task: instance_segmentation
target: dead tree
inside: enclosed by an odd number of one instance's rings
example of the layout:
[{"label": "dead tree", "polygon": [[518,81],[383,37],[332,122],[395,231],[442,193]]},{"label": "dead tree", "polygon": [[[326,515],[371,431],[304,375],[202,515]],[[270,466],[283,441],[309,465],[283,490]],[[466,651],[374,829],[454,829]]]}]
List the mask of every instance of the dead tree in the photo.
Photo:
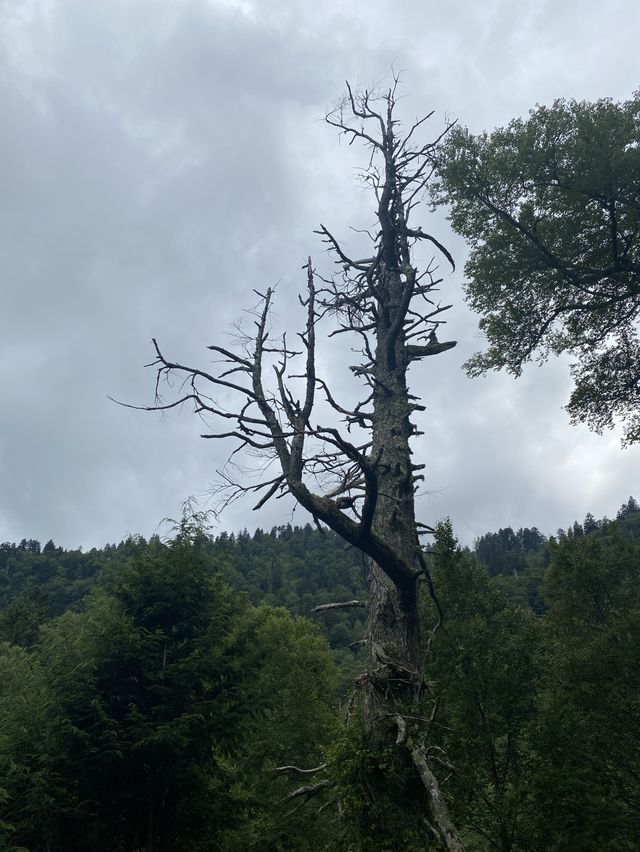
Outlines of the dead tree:
[{"label": "dead tree", "polygon": [[[413,247],[423,241],[453,267],[453,260],[444,246],[412,220],[432,171],[432,152],[449,128],[428,144],[417,141],[430,113],[403,130],[396,116],[396,82],[387,94],[351,91],[325,119],[349,141],[365,144],[370,160],[361,175],[376,199],[376,226],[367,232],[371,242],[368,258],[352,258],[327,226],[318,230],[339,268],[335,275],[319,276],[309,259],[306,265],[306,322],[297,351],[284,339],[272,339],[270,323],[273,289],[260,294],[255,316],[255,333],[234,351],[216,344],[208,347],[217,357],[218,370],[211,372],[168,360],[155,340],[156,401],[151,410],[164,410],[191,402],[198,414],[230,425],[202,437],[237,441],[233,454],[247,450],[276,462],[276,471],[263,482],[242,482],[229,468],[225,474],[231,497],[254,491],[258,509],[273,497],[288,493],[320,523],[326,525],[367,556],[369,567],[367,670],[360,679],[365,733],[395,726],[397,747],[406,750],[420,784],[428,828],[448,850],[463,849],[430,761],[424,730],[417,729],[410,710],[424,685],[417,586],[426,573],[415,515],[414,498],[423,465],[413,463],[410,439],[416,432],[411,415],[424,408],[407,387],[409,365],[452,348],[456,342],[437,342],[447,305],[440,303],[436,260],[421,271],[413,263]],[[331,335],[350,333],[358,342],[359,362],[349,368],[365,387],[362,399],[353,408],[340,405],[328,384],[316,371],[316,334],[320,321],[329,318],[334,324]],[[166,404],[159,395],[164,381],[179,377],[184,380],[184,394]],[[323,408],[333,409],[333,422],[317,423],[317,396]],[[232,411],[215,401],[213,393],[238,396]]]}]

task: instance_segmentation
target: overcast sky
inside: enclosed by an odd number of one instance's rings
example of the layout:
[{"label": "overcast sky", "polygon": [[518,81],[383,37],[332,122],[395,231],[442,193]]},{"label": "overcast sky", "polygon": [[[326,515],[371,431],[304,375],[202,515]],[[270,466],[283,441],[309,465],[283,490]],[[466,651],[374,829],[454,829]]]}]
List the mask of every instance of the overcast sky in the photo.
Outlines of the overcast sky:
[{"label": "overcast sky", "polygon": [[[0,540],[50,539],[65,547],[98,547],[134,532],[148,536],[191,495],[205,502],[228,447],[198,438],[202,426],[187,411],[161,416],[117,407],[107,396],[143,404],[153,400],[150,338],[156,336],[171,357],[208,366],[208,344],[225,341],[229,326],[256,301],[251,289],[278,284],[277,319],[290,324],[307,254],[320,269],[331,266],[312,230],[322,221],[340,235],[371,222],[372,200],[353,179],[363,152],[347,147],[321,119],[344,90],[345,77],[356,86],[388,80],[391,67],[403,70],[406,116],[436,111],[426,132],[437,134],[446,118],[456,118],[475,130],[490,129],[557,97],[627,99],[640,84],[637,55],[640,5],[636,0],[482,0],[122,0],[0,0],[0,294]],[[445,275],[446,297],[456,302],[445,337],[460,341],[456,349],[411,368],[413,388],[428,406],[416,452],[427,465],[426,493],[418,500],[421,520],[432,523],[449,514],[463,542],[501,526],[537,526],[547,534],[587,513],[612,515],[631,493],[640,498],[640,447],[621,450],[619,434],[596,436],[570,424],[563,408],[571,389],[566,363],[531,366],[518,381],[502,374],[470,381],[459,365],[482,345],[475,318],[461,302],[464,245],[449,233],[444,213],[432,214],[424,207],[422,225],[445,241],[458,261],[458,272]],[[258,514],[237,503],[221,517],[217,530],[306,522],[307,516],[278,502]],[[340,389],[340,361],[327,353],[323,363]]]}]

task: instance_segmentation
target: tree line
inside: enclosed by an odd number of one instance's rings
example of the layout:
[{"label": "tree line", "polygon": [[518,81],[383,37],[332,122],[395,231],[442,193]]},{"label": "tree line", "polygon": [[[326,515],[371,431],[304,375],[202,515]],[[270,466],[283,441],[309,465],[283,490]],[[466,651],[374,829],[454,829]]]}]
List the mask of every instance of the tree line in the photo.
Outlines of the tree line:
[{"label": "tree line", "polygon": [[[31,542],[2,546],[3,605],[0,614],[0,840],[4,849],[187,850],[380,849],[357,778],[366,770],[388,794],[375,802],[404,850],[425,849],[422,813],[407,821],[405,806],[394,798],[393,777],[405,769],[397,749],[375,749],[363,734],[351,696],[364,624],[353,619],[360,610],[308,614],[318,601],[363,591],[362,561],[335,536],[305,526],[210,537],[185,522],[171,541],[133,539],[84,553]],[[613,520],[594,521],[595,528],[576,535],[575,525],[524,550],[527,532],[486,534],[471,549],[459,547],[449,523],[439,526],[435,544],[425,552],[443,616],[442,628],[430,638],[428,682],[414,712],[428,718],[430,760],[440,768],[448,805],[468,850],[614,850],[635,848],[640,829],[639,736],[635,699],[640,675],[640,512],[632,497]],[[504,541],[504,553],[518,549],[528,563],[520,573],[499,573],[500,560],[486,565],[486,542]],[[435,604],[423,586],[419,597],[425,623],[433,623]],[[541,569],[531,606],[528,570]],[[309,779],[297,771],[320,767],[320,773]]]}]

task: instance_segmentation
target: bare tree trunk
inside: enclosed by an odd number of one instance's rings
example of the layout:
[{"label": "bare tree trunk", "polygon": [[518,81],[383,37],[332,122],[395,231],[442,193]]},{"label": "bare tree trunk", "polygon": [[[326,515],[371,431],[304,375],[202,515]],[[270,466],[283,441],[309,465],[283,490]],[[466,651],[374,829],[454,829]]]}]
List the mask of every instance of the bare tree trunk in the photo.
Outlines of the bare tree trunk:
[{"label": "bare tree trunk", "polygon": [[367,676],[363,699],[365,728],[370,732],[374,731],[381,707],[388,716],[389,699],[391,694],[405,706],[419,691],[421,680],[420,622],[417,607],[417,597],[404,595],[392,584],[377,564],[371,560],[369,567],[368,626],[367,639]]},{"label": "bare tree trunk", "polygon": [[374,561],[370,559],[369,587],[368,656],[369,688],[365,701],[365,717],[367,726],[374,726],[381,682],[386,693],[382,703],[387,703],[390,685],[394,695],[406,703],[413,698],[421,683],[420,621],[417,606],[417,553],[419,546],[414,509],[414,481],[409,440],[414,431],[410,418],[412,410],[406,382],[407,358],[403,326],[397,315],[401,308],[402,284],[399,275],[392,272],[382,276],[380,291],[387,294],[387,306],[380,311],[376,330],[377,344],[374,364],[372,456],[377,461],[378,481],[378,498],[371,530],[389,543],[406,565],[415,566],[415,573],[395,582]]}]

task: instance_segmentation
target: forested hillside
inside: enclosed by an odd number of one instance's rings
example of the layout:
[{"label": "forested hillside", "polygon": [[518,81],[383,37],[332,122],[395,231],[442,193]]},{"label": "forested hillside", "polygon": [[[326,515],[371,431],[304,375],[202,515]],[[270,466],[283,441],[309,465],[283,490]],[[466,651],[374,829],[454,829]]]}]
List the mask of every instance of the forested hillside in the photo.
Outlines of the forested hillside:
[{"label": "forested hillside", "polygon": [[[311,612],[318,604],[362,598],[366,594],[363,561],[333,533],[291,526],[210,537],[186,518],[171,541],[131,539],[85,553],[27,540],[0,547],[0,850],[364,850],[377,848],[362,820],[365,809],[355,782],[364,765],[383,779],[397,770],[398,752],[370,754],[349,719],[351,683],[362,667],[358,643],[364,631],[364,608]],[[640,719],[636,710],[640,673],[640,510],[631,497],[612,522],[588,517],[547,538],[536,529],[504,529],[480,537],[473,550],[458,547],[449,524],[441,525],[427,558],[444,621],[438,631],[423,636],[430,674],[418,712],[429,715],[431,756],[447,770],[446,795],[468,850],[583,850],[596,852],[637,849],[640,835]],[[404,849],[424,849],[421,829],[398,826]],[[437,607],[425,591],[422,603],[426,626],[437,624]],[[291,767],[308,768],[328,766],[308,780]]]},{"label": "forested hillside", "polygon": [[[199,546],[208,571],[221,576],[235,589],[246,594],[251,603],[286,607],[295,615],[310,615],[314,607],[331,601],[363,598],[365,594],[365,578],[362,557],[331,531],[320,532],[307,524],[303,527],[279,526],[266,533],[259,529],[252,534],[246,531],[203,538]],[[63,550],[50,541],[42,547],[38,541],[24,540],[18,544],[0,543],[0,637],[13,642],[30,645],[35,639],[39,624],[70,609],[77,610],[85,596],[97,586],[109,585],[129,564],[134,554],[145,548],[162,546],[158,539],[129,538],[116,545],[112,544],[83,553],[79,550]],[[351,609],[324,613],[321,622],[332,648],[338,652],[361,638],[366,619],[363,609]]]},{"label": "forested hillside", "polygon": [[[212,556],[216,545],[186,524],[172,542],[133,540],[85,554],[60,552],[48,544],[40,554],[36,542],[4,548],[4,600],[0,678],[0,848],[40,850],[161,850],[306,848],[305,833],[313,829],[314,813],[284,818],[285,809],[275,806],[291,790],[287,778],[274,777],[272,768],[283,763],[318,764],[335,718],[338,696],[336,667],[326,642],[311,621],[294,617],[286,609],[254,604],[230,584]],[[219,558],[231,573],[235,560]],[[226,539],[223,549],[237,547]]]}]

